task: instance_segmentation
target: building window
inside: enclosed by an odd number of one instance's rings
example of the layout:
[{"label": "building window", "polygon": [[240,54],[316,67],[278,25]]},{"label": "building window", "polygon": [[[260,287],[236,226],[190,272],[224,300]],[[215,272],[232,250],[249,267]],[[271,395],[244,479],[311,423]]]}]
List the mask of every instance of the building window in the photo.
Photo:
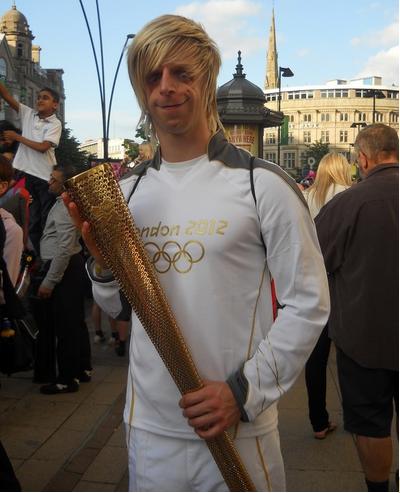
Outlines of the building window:
[{"label": "building window", "polygon": [[272,94],[268,94],[266,95],[266,99],[267,103],[269,101],[277,101],[278,99],[278,94],[276,93],[270,93]]},{"label": "building window", "polygon": [[347,143],[348,141],[348,131],[340,131],[339,138],[340,143]]},{"label": "building window", "polygon": [[307,163],[307,153],[305,152],[301,152],[300,155],[300,160],[301,166],[305,166]]},{"label": "building window", "polygon": [[358,115],[358,121],[360,121],[365,122],[366,120],[366,113],[362,112],[359,112]]},{"label": "building window", "polygon": [[321,116],[321,122],[329,122],[330,118],[330,114],[328,113],[322,113]]},{"label": "building window", "polygon": [[293,132],[289,132],[288,135],[288,144],[293,144],[294,142]]},{"label": "building window", "polygon": [[389,115],[389,122],[392,123],[398,123],[398,117],[399,117],[398,113],[392,112]]},{"label": "building window", "polygon": [[303,139],[304,143],[311,143],[311,132],[309,131],[305,131],[303,134]]},{"label": "building window", "polygon": [[328,89],[326,90],[321,90],[320,95],[321,93],[321,98],[339,98],[348,97],[348,90],[340,89]]},{"label": "building window", "polygon": [[310,122],[312,121],[312,117],[311,114],[304,114],[303,117],[303,121],[306,122]]},{"label": "building window", "polygon": [[377,122],[382,123],[383,121],[383,114],[379,112],[375,112],[375,122]]},{"label": "building window", "polygon": [[268,133],[267,136],[267,143],[270,144],[275,144],[276,142],[276,137],[274,133]]},{"label": "building window", "polygon": [[347,122],[349,120],[348,115],[348,113],[340,113],[339,116],[339,120],[341,121],[345,121]]},{"label": "building window", "polygon": [[23,45],[21,42],[17,44],[17,57],[19,58],[23,58]]},{"label": "building window", "polygon": [[293,115],[289,115],[289,122],[293,123],[294,121],[294,115],[292,114]]},{"label": "building window", "polygon": [[329,143],[329,131],[321,131],[321,142],[324,143]]},{"label": "building window", "polygon": [[398,91],[387,91],[387,98],[390,99],[398,99],[398,95],[399,95]]},{"label": "building window", "polygon": [[270,161],[275,163],[276,161],[276,153],[274,152],[267,152],[265,156],[265,159],[268,161]]},{"label": "building window", "polygon": [[287,92],[287,98],[288,100],[299,99],[312,99],[314,95],[313,92],[314,91],[290,91],[292,92]]},{"label": "building window", "polygon": [[289,169],[293,169],[295,166],[295,152],[283,152],[283,164],[285,168]]}]

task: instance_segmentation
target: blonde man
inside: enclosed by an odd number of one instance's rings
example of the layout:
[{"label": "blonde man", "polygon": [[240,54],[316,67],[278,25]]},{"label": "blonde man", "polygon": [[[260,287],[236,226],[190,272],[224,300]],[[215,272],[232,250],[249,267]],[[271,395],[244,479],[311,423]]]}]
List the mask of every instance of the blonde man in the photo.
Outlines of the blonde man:
[{"label": "blonde man", "polygon": [[[129,49],[128,64],[131,81],[142,110],[142,119],[159,147],[152,161],[139,164],[121,184],[148,252],[205,384],[201,390],[181,396],[135,314],[133,318],[126,406],[124,416],[127,426],[131,489],[143,491],[226,491],[227,487],[203,440],[215,437],[228,429],[258,490],[284,490],[285,480],[277,427],[277,401],[298,376],[328,317],[329,303],[326,276],[311,218],[295,183],[276,166],[259,159],[254,160],[254,185],[257,203],[253,200],[249,178],[251,155],[226,142],[216,108],[216,83],[220,62],[219,50],[200,25],[184,17],[168,15],[153,20],[138,33]],[[70,209],[94,257],[89,267],[96,301],[114,317],[120,308],[118,287],[105,270],[106,266],[90,235],[90,225],[81,221],[75,204],[69,204]],[[271,274],[275,279],[279,300],[283,308],[274,322],[271,299]]]}]

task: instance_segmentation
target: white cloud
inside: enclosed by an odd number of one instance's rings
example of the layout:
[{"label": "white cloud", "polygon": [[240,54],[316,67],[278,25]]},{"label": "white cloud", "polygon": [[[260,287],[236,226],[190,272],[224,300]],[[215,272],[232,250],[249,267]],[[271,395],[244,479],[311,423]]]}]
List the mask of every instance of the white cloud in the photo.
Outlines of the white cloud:
[{"label": "white cloud", "polygon": [[301,58],[308,56],[308,55],[310,52],[311,51],[307,48],[302,48],[298,50],[297,49],[296,55]]},{"label": "white cloud", "polygon": [[362,70],[357,74],[356,78],[367,76],[381,76],[383,79],[383,83],[390,86],[392,83],[399,84],[399,44],[386,50],[383,50],[372,56],[367,60]]},{"label": "white cloud", "polygon": [[260,3],[249,0],[208,0],[204,2],[196,1],[188,4],[179,6],[174,13],[191,18],[202,24],[209,34],[211,38],[215,40],[221,51],[222,56],[229,59],[236,57],[237,53],[239,49],[246,55],[261,49],[265,50],[267,39],[267,33],[264,41],[254,34],[252,26],[251,18],[260,14],[262,7]]},{"label": "white cloud", "polygon": [[388,25],[383,28],[382,30],[368,33],[368,34],[358,37],[352,38],[350,42],[352,46],[374,46],[391,47],[399,43],[399,39],[398,20]]}]

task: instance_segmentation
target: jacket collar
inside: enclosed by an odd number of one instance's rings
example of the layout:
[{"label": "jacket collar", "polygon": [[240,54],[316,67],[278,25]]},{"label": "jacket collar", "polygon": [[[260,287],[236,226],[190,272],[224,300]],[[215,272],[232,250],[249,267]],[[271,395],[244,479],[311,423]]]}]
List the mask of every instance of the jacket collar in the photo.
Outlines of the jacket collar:
[{"label": "jacket collar", "polygon": [[365,179],[367,179],[376,174],[380,172],[388,169],[392,169],[397,168],[398,170],[399,164],[397,163],[383,163],[385,164],[380,164],[375,167],[366,177]]}]

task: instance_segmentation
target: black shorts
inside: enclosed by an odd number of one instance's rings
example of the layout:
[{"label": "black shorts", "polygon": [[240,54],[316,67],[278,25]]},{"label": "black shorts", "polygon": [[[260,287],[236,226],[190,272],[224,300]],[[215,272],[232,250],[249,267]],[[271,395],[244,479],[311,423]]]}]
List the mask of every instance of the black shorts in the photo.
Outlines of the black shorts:
[{"label": "black shorts", "polygon": [[398,413],[398,403],[399,375],[398,371],[381,369],[373,369],[362,367],[336,347],[337,357],[337,364],[340,388],[341,390],[345,430],[355,434],[368,437],[383,438],[390,436],[393,413],[393,403],[395,403],[397,415]]}]

